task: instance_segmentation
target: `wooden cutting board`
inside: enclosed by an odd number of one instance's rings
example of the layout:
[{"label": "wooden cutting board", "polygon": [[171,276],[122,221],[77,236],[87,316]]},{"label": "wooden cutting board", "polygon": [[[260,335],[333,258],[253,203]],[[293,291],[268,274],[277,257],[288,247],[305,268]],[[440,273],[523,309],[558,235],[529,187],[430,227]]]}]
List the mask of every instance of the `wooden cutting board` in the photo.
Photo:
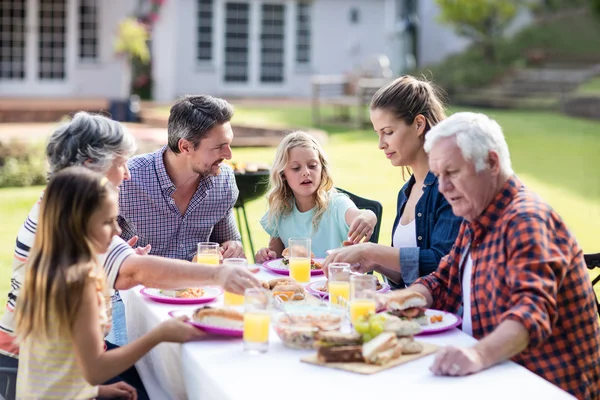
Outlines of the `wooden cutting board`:
[{"label": "wooden cutting board", "polygon": [[375,365],[355,362],[353,363],[326,363],[322,362],[317,358],[317,354],[315,354],[302,358],[301,361],[307,363],[356,373],[368,375],[377,373],[431,354],[436,352],[440,347],[429,343],[418,342],[423,346],[423,350],[421,353],[409,355],[403,355],[396,359],[385,365]]}]

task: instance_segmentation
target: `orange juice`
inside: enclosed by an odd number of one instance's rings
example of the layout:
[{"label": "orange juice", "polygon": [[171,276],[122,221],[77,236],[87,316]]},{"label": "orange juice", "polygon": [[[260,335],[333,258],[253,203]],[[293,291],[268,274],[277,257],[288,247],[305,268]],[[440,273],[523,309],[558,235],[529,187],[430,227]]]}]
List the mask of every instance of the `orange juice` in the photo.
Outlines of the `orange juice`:
[{"label": "orange juice", "polygon": [[310,268],[310,258],[290,258],[289,263],[290,277],[300,283],[306,283],[310,282],[311,271]]},{"label": "orange juice", "polygon": [[197,255],[197,263],[201,264],[214,265],[218,266],[220,264],[219,255],[217,254],[203,253],[201,253]]},{"label": "orange juice", "polygon": [[234,306],[243,305],[244,303],[244,297],[245,296],[236,294],[229,292],[225,292],[224,295],[224,304],[230,306]]},{"label": "orange juice", "polygon": [[267,343],[269,337],[270,315],[268,312],[246,312],[244,315],[244,327],[243,338],[245,342],[262,343]]},{"label": "orange juice", "polygon": [[349,300],[350,290],[350,286],[349,282],[340,281],[340,282],[328,282],[329,292],[329,299],[331,304],[339,304],[338,300],[338,296],[343,297],[346,301]]},{"label": "orange juice", "polygon": [[375,300],[371,299],[356,299],[351,301],[350,308],[351,321],[354,323],[360,316],[367,316],[371,313],[375,313],[376,309],[376,305]]}]

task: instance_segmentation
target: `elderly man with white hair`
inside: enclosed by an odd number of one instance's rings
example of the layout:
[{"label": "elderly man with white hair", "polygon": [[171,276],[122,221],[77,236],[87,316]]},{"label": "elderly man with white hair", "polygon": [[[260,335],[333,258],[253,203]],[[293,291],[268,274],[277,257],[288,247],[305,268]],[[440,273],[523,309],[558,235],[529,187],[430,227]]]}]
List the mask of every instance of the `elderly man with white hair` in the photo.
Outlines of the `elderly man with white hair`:
[{"label": "elderly man with white hair", "polygon": [[594,294],[580,247],[559,216],[551,207],[523,185],[513,172],[508,147],[500,126],[483,114],[463,112],[455,114],[432,128],[426,138],[425,149],[429,154],[430,169],[438,177],[440,190],[451,205],[453,213],[465,218],[454,246],[433,274],[419,279],[407,290],[419,292],[426,297],[428,307],[462,314],[464,331],[480,341],[471,348],[447,347],[439,351],[431,368],[434,374],[460,376],[475,373],[507,360],[511,359],[581,399],[598,399],[600,395],[600,329],[597,319]]}]

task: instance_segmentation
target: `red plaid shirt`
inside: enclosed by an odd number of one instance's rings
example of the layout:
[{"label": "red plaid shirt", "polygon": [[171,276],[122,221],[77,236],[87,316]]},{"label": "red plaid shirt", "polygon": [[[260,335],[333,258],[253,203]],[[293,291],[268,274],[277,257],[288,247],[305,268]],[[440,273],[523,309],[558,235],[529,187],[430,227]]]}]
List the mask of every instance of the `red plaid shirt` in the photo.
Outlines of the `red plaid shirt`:
[{"label": "red plaid shirt", "polygon": [[462,312],[462,288],[459,264],[464,253],[470,247],[472,260],[471,309],[473,336],[480,339],[491,333],[503,320],[513,320],[522,323],[529,333],[529,346],[511,359],[581,399],[600,399],[600,331],[593,291],[580,247],[555,211],[524,186],[516,177],[511,177],[477,221],[464,221],[452,251],[443,258],[436,272],[415,282],[424,285],[431,292],[434,302],[432,307],[455,313]]}]

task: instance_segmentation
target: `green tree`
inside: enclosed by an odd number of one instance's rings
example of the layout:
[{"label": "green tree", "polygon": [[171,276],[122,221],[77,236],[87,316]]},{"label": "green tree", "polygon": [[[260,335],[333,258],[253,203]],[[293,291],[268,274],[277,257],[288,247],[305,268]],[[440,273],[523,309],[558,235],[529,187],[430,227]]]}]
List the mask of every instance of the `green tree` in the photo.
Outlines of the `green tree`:
[{"label": "green tree", "polygon": [[526,0],[435,0],[440,9],[440,21],[452,26],[458,35],[469,38],[481,47],[487,60],[494,63],[496,59],[496,43],[498,39],[502,38],[506,29],[516,16],[520,7],[526,3]]}]

